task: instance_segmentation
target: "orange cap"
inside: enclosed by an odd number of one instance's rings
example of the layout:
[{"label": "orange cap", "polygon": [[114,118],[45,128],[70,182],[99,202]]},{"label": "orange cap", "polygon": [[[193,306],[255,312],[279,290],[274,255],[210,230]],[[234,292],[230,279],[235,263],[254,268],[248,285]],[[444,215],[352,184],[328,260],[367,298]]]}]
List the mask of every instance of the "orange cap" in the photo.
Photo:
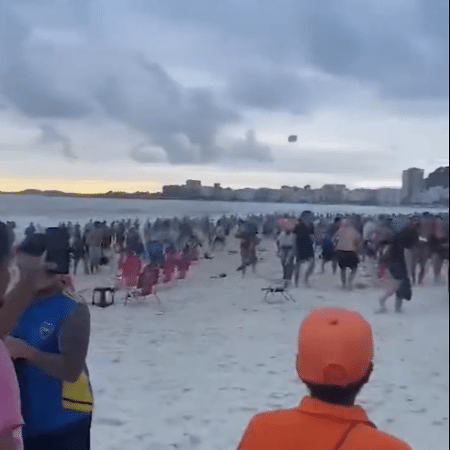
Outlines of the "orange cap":
[{"label": "orange cap", "polygon": [[297,365],[298,376],[304,381],[322,385],[331,385],[346,386],[362,379],[367,372],[373,357],[373,341],[371,328],[367,321],[357,312],[351,311],[341,308],[324,308],[317,310],[313,310],[301,323],[299,335]]}]

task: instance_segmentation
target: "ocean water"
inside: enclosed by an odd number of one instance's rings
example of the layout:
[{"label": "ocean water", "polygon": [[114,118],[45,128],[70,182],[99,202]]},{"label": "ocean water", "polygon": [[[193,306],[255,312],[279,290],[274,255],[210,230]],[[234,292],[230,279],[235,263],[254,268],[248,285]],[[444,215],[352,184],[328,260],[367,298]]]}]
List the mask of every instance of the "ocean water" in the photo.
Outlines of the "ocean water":
[{"label": "ocean water", "polygon": [[[406,214],[425,211],[428,208],[367,206],[351,205],[338,205],[238,202],[202,201],[118,199],[86,198],[69,198],[65,197],[55,198],[41,196],[9,195],[0,195],[0,221],[16,221],[18,231],[24,229],[31,221],[44,227],[51,226],[61,221],[68,221],[86,223],[91,219],[109,221],[125,218],[139,218],[143,223],[148,217],[151,221],[157,218],[169,218],[177,216],[201,216],[208,215],[213,218],[234,214],[244,216],[248,214],[273,213],[291,213],[298,214],[307,209],[319,214],[334,213],[383,214]],[[447,213],[448,209],[433,210]]]}]

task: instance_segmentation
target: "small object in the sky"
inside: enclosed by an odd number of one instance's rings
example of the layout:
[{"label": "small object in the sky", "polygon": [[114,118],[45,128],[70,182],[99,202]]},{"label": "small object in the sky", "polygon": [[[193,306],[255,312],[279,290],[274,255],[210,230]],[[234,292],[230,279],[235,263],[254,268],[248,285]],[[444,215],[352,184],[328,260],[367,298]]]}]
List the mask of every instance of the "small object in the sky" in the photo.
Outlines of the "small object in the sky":
[{"label": "small object in the sky", "polygon": [[291,142],[296,142],[297,140],[297,135],[290,135],[288,138],[288,142],[293,143]]}]

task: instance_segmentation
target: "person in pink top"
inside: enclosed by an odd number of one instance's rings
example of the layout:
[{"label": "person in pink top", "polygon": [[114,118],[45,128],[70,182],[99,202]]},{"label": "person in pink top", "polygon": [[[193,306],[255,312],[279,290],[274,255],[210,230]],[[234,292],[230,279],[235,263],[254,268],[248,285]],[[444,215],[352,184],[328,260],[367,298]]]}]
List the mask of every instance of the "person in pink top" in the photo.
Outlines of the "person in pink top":
[{"label": "person in pink top", "polygon": [[[343,219],[340,227],[335,234],[335,238],[337,242],[336,247],[337,258],[340,269],[342,286],[351,290],[353,286],[353,281],[356,275],[357,269],[359,262],[359,254],[363,247],[363,240],[361,235],[354,227],[349,219]],[[347,283],[346,272],[347,267],[351,272]]]},{"label": "person in pink top", "polygon": [[4,339],[31,300],[41,271],[50,267],[43,263],[43,259],[21,254],[16,255],[20,274],[19,282],[7,293],[10,282],[9,265],[11,261],[11,244],[5,223],[0,222],[0,450],[23,450],[22,429],[23,421],[21,411],[19,387],[11,357],[4,343]]}]

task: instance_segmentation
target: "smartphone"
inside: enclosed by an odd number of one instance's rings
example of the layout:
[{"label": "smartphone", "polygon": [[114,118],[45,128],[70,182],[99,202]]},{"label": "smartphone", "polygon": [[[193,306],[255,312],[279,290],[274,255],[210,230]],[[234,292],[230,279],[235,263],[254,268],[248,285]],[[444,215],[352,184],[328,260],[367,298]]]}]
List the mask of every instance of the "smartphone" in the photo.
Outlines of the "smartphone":
[{"label": "smartphone", "polygon": [[70,260],[69,239],[69,235],[65,229],[54,227],[46,229],[45,235],[46,239],[45,250],[47,251],[46,260],[48,262],[56,263],[56,268],[48,271],[48,272],[59,274],[69,274]]}]

